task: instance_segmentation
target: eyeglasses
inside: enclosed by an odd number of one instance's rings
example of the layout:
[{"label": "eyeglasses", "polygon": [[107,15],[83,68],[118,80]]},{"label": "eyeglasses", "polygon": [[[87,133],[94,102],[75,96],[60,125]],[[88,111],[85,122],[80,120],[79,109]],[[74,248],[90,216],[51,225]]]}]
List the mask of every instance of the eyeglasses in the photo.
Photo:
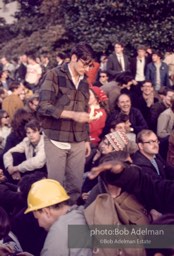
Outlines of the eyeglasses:
[{"label": "eyeglasses", "polygon": [[87,67],[92,68],[93,66],[93,64],[91,60],[89,61],[85,61],[82,59],[79,60],[82,62],[84,68],[89,68]]},{"label": "eyeglasses", "polygon": [[108,146],[109,146],[109,141],[105,140],[101,142],[103,143],[101,144]]},{"label": "eyeglasses", "polygon": [[150,140],[146,142],[142,142],[140,143],[152,145],[155,143],[159,144],[160,143],[159,140]]}]

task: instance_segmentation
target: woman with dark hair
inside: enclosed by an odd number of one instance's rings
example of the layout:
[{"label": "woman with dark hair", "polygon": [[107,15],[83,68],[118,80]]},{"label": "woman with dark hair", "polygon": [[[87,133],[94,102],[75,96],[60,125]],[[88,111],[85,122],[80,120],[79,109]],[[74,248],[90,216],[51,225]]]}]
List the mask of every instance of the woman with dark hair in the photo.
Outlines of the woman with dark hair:
[{"label": "woman with dark hair", "polygon": [[6,139],[9,134],[10,134],[11,130],[10,124],[10,120],[9,116],[5,110],[0,110],[0,152],[2,152],[2,150],[3,150],[6,143]]},{"label": "woman with dark hair", "polygon": [[22,108],[17,110],[12,120],[11,124],[12,130],[8,137],[7,138],[6,144],[4,149],[3,153],[7,152],[11,147],[13,147],[23,140],[26,135],[25,126],[32,118],[32,115]]},{"label": "woman with dark hair", "polygon": [[[15,146],[23,140],[26,135],[25,126],[32,117],[33,116],[24,109],[22,108],[20,109],[18,109],[15,114],[11,124],[12,130],[8,137],[7,137],[5,146],[3,151],[0,156],[0,168],[4,170],[3,157],[4,153],[5,153],[11,148]],[[13,164],[17,164],[16,165],[22,161],[24,161],[25,157],[24,154],[15,153],[15,158],[16,162]],[[10,178],[7,172],[5,170],[5,176],[6,174],[7,178]]]}]

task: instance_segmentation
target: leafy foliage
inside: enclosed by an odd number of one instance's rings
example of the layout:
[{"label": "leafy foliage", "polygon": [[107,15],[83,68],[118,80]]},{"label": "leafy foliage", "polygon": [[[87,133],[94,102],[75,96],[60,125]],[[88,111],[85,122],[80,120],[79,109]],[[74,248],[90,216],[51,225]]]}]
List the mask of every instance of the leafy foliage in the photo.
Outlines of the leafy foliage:
[{"label": "leafy foliage", "polygon": [[73,38],[75,42],[83,40],[91,42],[95,49],[102,51],[107,48],[109,44],[116,40],[122,40],[129,49],[134,49],[137,44],[144,43],[150,45],[151,47],[163,49],[165,48],[172,47],[172,43],[174,39],[173,31],[174,19],[174,8],[171,1],[161,0],[152,1],[146,0],[138,0],[134,1],[130,0],[95,0],[91,1],[87,0],[62,0],[62,4],[61,8],[63,8],[65,15],[65,27],[67,31]]},{"label": "leafy foliage", "polygon": [[[0,20],[1,32],[0,44],[1,46],[0,54],[9,52],[13,55],[18,55],[21,51],[25,51],[52,52],[60,50],[68,51],[72,46],[72,44],[81,41],[87,41],[92,45],[96,51],[112,51],[112,46],[114,41],[122,41],[125,45],[129,53],[134,51],[138,44],[146,44],[153,48],[157,48],[165,51],[173,48],[174,35],[173,31],[174,23],[174,13],[173,0],[158,0],[154,1],[144,0],[138,0],[134,1],[130,0],[48,0],[18,0],[21,6],[20,10],[16,14],[17,22],[9,26]],[[4,0],[6,3],[14,0]]]}]

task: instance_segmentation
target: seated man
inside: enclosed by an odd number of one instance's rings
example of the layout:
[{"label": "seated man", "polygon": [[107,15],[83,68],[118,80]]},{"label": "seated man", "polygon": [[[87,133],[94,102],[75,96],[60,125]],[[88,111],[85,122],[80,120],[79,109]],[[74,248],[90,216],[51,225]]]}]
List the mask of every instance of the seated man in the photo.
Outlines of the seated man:
[{"label": "seated man", "polygon": [[147,124],[144,118],[139,109],[132,107],[132,103],[130,97],[126,94],[120,94],[117,99],[117,105],[115,111],[111,113],[111,114],[108,118],[105,128],[105,134],[108,133],[111,122],[115,120],[120,112],[129,116],[129,120],[133,129],[134,129],[135,135],[143,129],[147,129]]},{"label": "seated man", "polygon": [[118,131],[122,131],[121,132],[125,133],[128,139],[128,142],[127,149],[131,155],[132,154],[135,153],[138,149],[136,142],[136,136],[134,132],[133,133],[134,129],[131,126],[131,124],[129,120],[129,116],[125,114],[121,113],[119,113],[115,120],[112,123],[111,121],[110,132]]},{"label": "seated man", "polygon": [[[110,181],[112,175],[108,172],[103,172],[99,177],[97,185],[91,191],[88,199],[86,204],[85,215],[88,225],[127,225],[131,224],[136,225],[144,225],[149,223],[150,219],[146,209],[139,202],[133,195],[127,193],[118,186],[112,185]],[[99,252],[95,255],[128,255],[133,256],[144,255],[144,249],[142,248],[97,248]],[[116,152],[112,152],[105,156],[101,159],[100,163],[107,163],[108,161],[117,160],[125,162],[125,161],[129,160],[129,154],[124,152],[124,154],[120,155]]]},{"label": "seated man", "polygon": [[75,206],[70,207],[68,204],[69,196],[59,182],[51,179],[43,179],[34,183],[31,188],[28,195],[28,207],[25,213],[33,212],[35,218],[38,220],[39,226],[44,228],[48,233],[42,250],[40,256],[57,256],[68,255],[70,256],[75,255],[88,256],[92,256],[92,252],[91,249],[85,248],[87,241],[84,240],[81,248],[68,248],[68,227],[71,225],[85,225],[86,223],[83,211],[83,208]]},{"label": "seated man", "polygon": [[166,168],[165,162],[161,157],[159,154],[159,143],[158,139],[156,135],[153,131],[145,129],[144,128],[137,136],[137,142],[139,150],[133,155],[132,159],[134,164],[141,167],[141,170],[151,176],[155,178],[159,177],[160,178],[164,179],[168,177],[169,178],[173,179],[171,175],[172,175],[172,169],[168,167]]},{"label": "seated man", "polygon": [[145,81],[141,86],[141,93],[136,99],[133,103],[133,106],[139,109],[141,112],[143,116],[146,121],[149,128],[151,127],[150,112],[151,108],[154,104],[154,103],[158,102],[158,98],[156,96],[155,98],[154,88],[151,82],[149,81]]},{"label": "seated man", "polygon": [[[41,133],[41,128],[39,123],[37,120],[33,119],[26,124],[25,128],[27,137],[25,137],[21,143],[17,144],[17,145],[6,152],[3,157],[5,167],[13,179],[20,179],[21,175],[29,171],[35,171],[39,169],[45,171],[46,158],[45,154],[44,145],[44,141],[43,136]],[[16,166],[13,166],[13,155],[11,155],[15,152],[21,153],[25,153],[26,159],[26,160]]]},{"label": "seated man", "polygon": [[[112,152],[116,152],[117,156],[118,156],[121,158],[125,153],[129,155],[128,144],[128,139],[126,135],[123,131],[116,131],[106,135],[99,145],[98,149],[96,153],[89,163],[85,166],[85,171],[88,172],[90,171],[92,167],[97,166],[99,163],[101,158]],[[89,191],[95,186],[98,181],[97,179],[92,180],[91,182],[87,176],[82,186],[81,192],[81,196],[78,200],[78,204],[84,204],[84,200],[86,200]],[[81,198],[83,199],[82,201]]]}]

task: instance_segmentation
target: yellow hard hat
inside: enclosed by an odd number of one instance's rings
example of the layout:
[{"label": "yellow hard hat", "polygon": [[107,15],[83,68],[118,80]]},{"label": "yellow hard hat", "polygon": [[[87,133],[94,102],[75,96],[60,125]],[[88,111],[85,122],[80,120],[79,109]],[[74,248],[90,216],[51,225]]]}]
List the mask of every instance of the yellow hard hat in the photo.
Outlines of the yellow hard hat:
[{"label": "yellow hard hat", "polygon": [[69,199],[69,197],[65,190],[60,183],[55,180],[49,179],[43,179],[34,183],[33,184],[29,192],[27,201],[28,205],[28,207],[26,211],[25,210],[25,214],[30,212],[44,208],[55,204],[60,203]]}]

